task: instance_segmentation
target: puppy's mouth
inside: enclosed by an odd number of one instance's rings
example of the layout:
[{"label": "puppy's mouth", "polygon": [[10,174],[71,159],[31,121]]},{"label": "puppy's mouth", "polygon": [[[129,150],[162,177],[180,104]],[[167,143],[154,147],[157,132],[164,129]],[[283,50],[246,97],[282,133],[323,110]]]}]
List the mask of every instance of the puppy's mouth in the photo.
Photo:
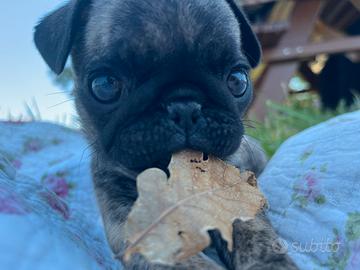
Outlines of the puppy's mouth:
[{"label": "puppy's mouth", "polygon": [[140,172],[149,168],[155,167],[166,171],[171,159],[172,155],[183,150],[191,150],[200,152],[215,156],[220,158],[224,158],[234,153],[240,145],[241,138],[243,133],[243,128],[240,121],[234,116],[228,113],[223,113],[216,110],[212,111],[205,111],[200,119],[190,128],[182,128],[175,122],[166,115],[160,113],[147,116],[145,116],[125,129],[122,129],[117,132],[113,143],[109,151],[109,156],[117,162],[129,169],[136,172]]}]

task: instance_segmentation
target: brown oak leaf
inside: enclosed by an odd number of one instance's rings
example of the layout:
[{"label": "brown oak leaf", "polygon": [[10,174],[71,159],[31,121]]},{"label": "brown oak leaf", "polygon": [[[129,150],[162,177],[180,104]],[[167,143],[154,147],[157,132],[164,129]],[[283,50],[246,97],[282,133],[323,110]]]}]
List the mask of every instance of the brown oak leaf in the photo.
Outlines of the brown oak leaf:
[{"label": "brown oak leaf", "polygon": [[254,218],[257,212],[265,206],[266,200],[257,188],[254,174],[249,172],[240,173],[238,169],[212,156],[204,158],[202,153],[190,151],[184,151],[173,156],[169,166],[170,178],[162,170],[154,168],[146,170],[138,176],[137,183],[139,196],[125,224],[125,236],[128,241],[128,246],[124,255],[125,260],[129,260],[132,254],[140,253],[153,263],[172,265],[180,261],[190,257],[200,252],[210,244],[210,238],[207,230],[218,229],[221,233],[222,237],[227,241],[229,249],[232,250],[232,234],[233,230],[232,223],[237,219],[245,221]]}]

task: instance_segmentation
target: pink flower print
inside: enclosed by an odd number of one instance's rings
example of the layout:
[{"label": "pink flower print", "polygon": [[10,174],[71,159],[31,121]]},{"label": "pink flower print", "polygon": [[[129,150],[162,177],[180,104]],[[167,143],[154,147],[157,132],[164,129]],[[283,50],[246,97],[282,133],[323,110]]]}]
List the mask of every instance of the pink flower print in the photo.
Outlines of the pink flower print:
[{"label": "pink flower print", "polygon": [[307,199],[313,201],[319,196],[320,192],[318,187],[317,186],[317,180],[313,175],[309,174],[305,176],[306,185],[307,189],[305,190],[305,194],[304,194]]},{"label": "pink flower print", "polygon": [[309,188],[313,188],[316,184],[317,181],[316,180],[314,176],[310,174],[306,175],[305,179],[307,183],[307,185]]},{"label": "pink flower print", "polygon": [[309,202],[314,202],[319,205],[323,204],[327,201],[326,200],[325,196],[321,194],[321,191],[319,187],[319,182],[318,180],[313,173],[310,172],[304,176],[304,178],[299,179],[298,183],[294,185],[294,189],[293,187],[294,192],[293,196],[293,200],[299,202],[300,206],[304,207],[308,205]]},{"label": "pink flower print", "polygon": [[12,194],[5,190],[1,189],[0,190],[0,213],[8,214],[23,215],[27,213],[28,212],[17,197],[13,194]]},{"label": "pink flower print", "polygon": [[12,161],[12,165],[13,165],[15,169],[21,169],[22,165],[22,162],[19,160],[16,159]]},{"label": "pink flower print", "polygon": [[70,217],[70,211],[68,206],[65,202],[61,200],[53,194],[52,194],[48,192],[42,192],[41,191],[40,196],[43,197],[50,207],[57,212],[62,215],[62,217],[66,220],[68,220]]},{"label": "pink flower print", "polygon": [[68,196],[70,187],[69,186],[64,177],[60,175],[48,175],[50,176],[46,176],[43,181],[44,185],[50,190],[57,194],[59,197],[64,198]]},{"label": "pink flower print", "polygon": [[25,153],[32,152],[38,152],[44,148],[44,146],[41,140],[37,138],[29,138],[24,144],[24,149]]}]

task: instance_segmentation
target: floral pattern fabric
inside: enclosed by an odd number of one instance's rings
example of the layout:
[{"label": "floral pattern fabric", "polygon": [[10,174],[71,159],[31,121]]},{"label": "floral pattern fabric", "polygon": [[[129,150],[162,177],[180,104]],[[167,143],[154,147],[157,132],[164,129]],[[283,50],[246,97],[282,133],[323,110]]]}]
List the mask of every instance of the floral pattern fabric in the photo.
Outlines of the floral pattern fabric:
[{"label": "floral pattern fabric", "polygon": [[338,117],[302,132],[285,142],[269,163],[266,169],[259,179],[259,185],[267,197],[270,205],[268,215],[275,228],[281,237],[282,246],[281,251],[287,251],[301,269],[316,270],[320,269],[343,270],[360,270],[360,125],[360,112],[355,112]]},{"label": "floral pattern fabric", "polygon": [[[122,269],[113,258],[105,239],[103,227],[95,201],[91,179],[88,146],[80,133],[60,126],[46,123],[0,123],[0,261],[1,269],[27,269],[42,270],[55,269]],[[301,269],[317,270],[319,269],[360,270],[360,264],[360,111],[339,117],[305,131],[287,141],[270,162],[259,180],[259,184],[268,199],[270,207],[268,216],[281,238],[273,243],[277,252],[287,251]],[[280,249],[275,242],[282,245]]]},{"label": "floral pattern fabric", "polygon": [[120,264],[115,261],[105,240],[100,216],[95,201],[91,180],[88,147],[80,133],[60,126],[44,123],[9,123],[1,122],[0,127],[0,260],[1,269],[36,269],[121,269]]}]

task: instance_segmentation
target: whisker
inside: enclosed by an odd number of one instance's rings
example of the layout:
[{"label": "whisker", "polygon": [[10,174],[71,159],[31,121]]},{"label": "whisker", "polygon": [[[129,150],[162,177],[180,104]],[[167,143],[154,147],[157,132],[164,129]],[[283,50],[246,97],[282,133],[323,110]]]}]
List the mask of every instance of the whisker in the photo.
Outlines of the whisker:
[{"label": "whisker", "polygon": [[46,96],[58,95],[62,94],[71,95],[72,93],[73,92],[65,91],[61,91],[57,92],[54,92],[46,94]]},{"label": "whisker", "polygon": [[261,147],[261,145],[257,143],[255,143],[251,144],[246,137],[245,135],[243,138],[243,139],[248,146],[254,154],[253,149],[254,149],[258,150],[262,152],[265,150]]},{"label": "whisker", "polygon": [[255,126],[260,126],[263,124],[259,122],[254,120],[246,119],[242,119],[242,122],[245,123],[249,123],[254,125]]},{"label": "whisker", "polygon": [[247,145],[248,151],[247,151],[250,157],[252,165],[253,163],[254,165],[256,158],[255,160],[255,155],[251,145],[248,141],[245,135],[243,138],[243,142]]},{"label": "whisker", "polygon": [[124,176],[130,179],[135,180],[136,180],[138,173],[134,172],[135,171],[130,170],[122,165],[121,164],[117,164],[111,171],[120,174],[118,175]]},{"label": "whisker", "polygon": [[[127,168],[121,164],[113,164],[115,165],[107,166],[107,170],[108,172],[112,172],[122,176],[124,176],[135,181],[138,174],[138,173],[135,172]],[[98,138],[96,138],[93,142],[88,145],[87,146],[82,152],[81,161],[80,159],[79,165],[79,169],[80,167],[86,151],[91,148],[98,142]],[[96,149],[94,149],[89,153],[88,157],[95,157],[97,160],[96,164],[100,164],[98,162],[99,156],[97,153]]]},{"label": "whisker", "polygon": [[243,123],[243,126],[247,128],[256,129],[256,127],[252,125]]},{"label": "whisker", "polygon": [[62,102],[49,107],[47,108],[50,109],[60,105],[64,104],[68,102],[74,101],[75,99],[76,98],[72,98],[67,100],[66,100]]},{"label": "whisker", "polygon": [[[93,147],[97,141],[98,140],[94,140],[92,143],[88,144],[82,152],[81,158],[80,161],[80,166],[81,164],[83,159],[86,151]],[[88,157],[92,155],[93,154],[95,154],[95,151],[93,151]]]},{"label": "whisker", "polygon": [[[79,171],[80,173],[80,168],[83,161],[84,157],[86,151],[94,146],[97,141],[97,139],[96,139],[91,143],[90,143],[83,149],[81,157],[79,162],[78,169],[79,167]],[[96,151],[94,149],[94,151],[90,153],[87,157],[89,158],[91,156],[96,155]]]}]

